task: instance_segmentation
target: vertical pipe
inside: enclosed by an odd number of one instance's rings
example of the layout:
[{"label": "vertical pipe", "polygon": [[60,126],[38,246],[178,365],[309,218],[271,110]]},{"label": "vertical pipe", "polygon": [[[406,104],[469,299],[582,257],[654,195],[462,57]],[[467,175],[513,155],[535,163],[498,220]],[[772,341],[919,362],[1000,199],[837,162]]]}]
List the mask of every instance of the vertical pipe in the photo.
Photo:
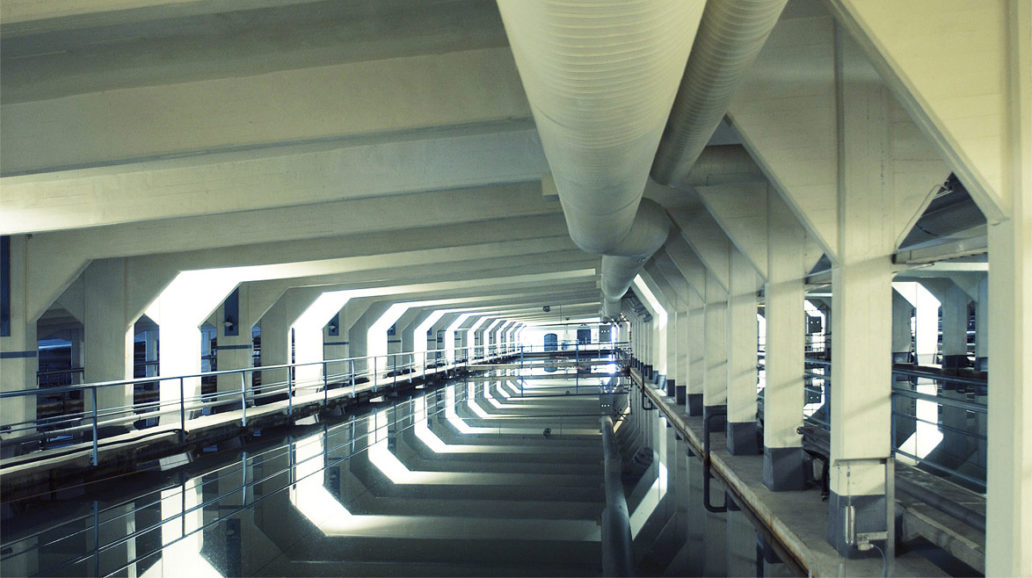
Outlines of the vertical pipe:
[{"label": "vertical pipe", "polygon": [[179,436],[180,443],[185,443],[185,407],[184,384],[184,378],[180,377],[179,380],[179,390],[180,412],[181,426]]},{"label": "vertical pipe", "polygon": [[97,387],[91,387],[92,401],[92,428],[93,440],[90,460],[92,466],[97,466],[99,461],[98,450],[98,414],[97,391]]},{"label": "vertical pipe", "polygon": [[247,424],[246,415],[246,372],[241,371],[240,375],[241,387],[241,426],[245,428]]},{"label": "vertical pipe", "polygon": [[288,416],[292,416],[293,398],[293,393],[292,393],[294,378],[294,372],[295,366],[289,365],[287,373],[287,384],[288,406]]},{"label": "vertical pipe", "polygon": [[94,564],[94,576],[100,576],[100,546],[99,542],[100,538],[99,533],[99,505],[97,500],[93,500],[92,505],[93,528]]},{"label": "vertical pipe", "polygon": [[890,454],[886,460],[886,487],[887,531],[886,549],[885,553],[886,561],[886,576],[895,576],[895,466],[894,455]]}]

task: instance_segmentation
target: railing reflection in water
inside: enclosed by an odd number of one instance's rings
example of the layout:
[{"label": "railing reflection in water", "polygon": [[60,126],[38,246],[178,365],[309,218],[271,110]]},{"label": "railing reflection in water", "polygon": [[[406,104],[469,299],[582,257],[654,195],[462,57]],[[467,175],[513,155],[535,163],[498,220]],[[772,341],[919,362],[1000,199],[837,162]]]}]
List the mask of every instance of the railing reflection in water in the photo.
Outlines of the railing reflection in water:
[{"label": "railing reflection in water", "polygon": [[[8,539],[15,526],[5,524],[0,575],[118,575],[141,576],[176,575],[240,575],[240,516],[260,515],[259,508],[269,500],[285,499],[303,516],[311,519],[337,513],[336,525],[349,522],[343,519],[352,515],[340,501],[323,486],[336,467],[373,447],[411,429],[416,437],[428,435],[431,421],[461,421],[455,410],[468,405],[465,413],[474,414],[472,400],[517,398],[518,369],[498,370],[494,377],[449,384],[385,408],[378,403],[364,417],[351,416],[341,423],[310,426],[304,434],[286,437],[285,443],[265,450],[240,452],[235,460],[200,473],[186,474],[191,468],[176,468],[158,487],[131,499],[91,500],[72,517],[27,534]],[[615,379],[599,378],[598,391],[610,391],[616,387]],[[598,420],[596,416],[564,416],[571,420]],[[555,433],[562,436],[562,424]],[[350,523],[362,522],[357,516]]]}]

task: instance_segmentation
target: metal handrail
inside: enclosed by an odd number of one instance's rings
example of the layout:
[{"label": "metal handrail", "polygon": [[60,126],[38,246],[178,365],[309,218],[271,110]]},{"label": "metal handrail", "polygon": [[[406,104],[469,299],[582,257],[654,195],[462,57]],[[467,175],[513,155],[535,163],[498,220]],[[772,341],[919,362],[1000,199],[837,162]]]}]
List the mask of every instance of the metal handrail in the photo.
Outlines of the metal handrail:
[{"label": "metal handrail", "polygon": [[[325,406],[329,401],[329,390],[336,387],[351,388],[350,397],[356,397],[362,377],[362,390],[378,391],[381,385],[396,385],[399,380],[399,367],[412,369],[401,380],[440,374],[469,367],[471,363],[492,361],[502,357],[522,354],[532,347],[508,345],[491,347],[492,355],[484,356],[484,346],[402,352],[378,355],[222,370],[173,376],[155,376],[46,388],[25,389],[0,393],[0,399],[48,396],[77,392],[89,392],[91,407],[78,412],[28,421],[0,424],[0,431],[8,434],[45,429],[49,439],[87,431],[92,433],[90,463],[97,466],[101,428],[111,426],[126,428],[129,424],[138,430],[161,425],[161,421],[178,414],[178,419],[165,421],[166,431],[178,432],[182,442],[185,437],[188,415],[239,401],[241,427],[246,427],[248,407],[262,400],[287,394],[287,415],[292,415],[296,396],[323,392],[322,402]],[[158,400],[104,408],[98,407],[98,392],[106,388],[158,383],[178,383],[178,395],[162,400],[159,392]],[[240,389],[186,395],[187,380],[199,380],[224,375],[240,375]],[[250,385],[247,375],[261,372],[266,376],[273,371],[286,371],[286,380]],[[311,377],[298,376],[298,368],[320,367],[320,375]],[[616,344],[599,344],[599,350],[615,351]],[[132,423],[142,419],[151,421],[158,421],[139,427]],[[126,433],[124,429],[105,437]],[[400,356],[407,361],[396,363]],[[437,363],[443,354],[444,363]],[[330,371],[342,368],[347,371]]]},{"label": "metal handrail", "polygon": [[[171,522],[183,519],[190,514],[207,508],[238,494],[245,496],[242,504],[228,511],[222,509],[215,519],[202,523],[199,527],[162,545],[163,550],[174,544],[209,528],[272,496],[288,489],[291,484],[284,484],[262,496],[255,496],[252,488],[281,476],[285,472],[292,472],[301,464],[314,459],[327,459],[323,456],[342,448],[349,448],[345,455],[328,459],[324,467],[301,478],[292,479],[292,483],[314,476],[321,475],[323,471],[351,458],[367,448],[355,449],[351,442],[375,438],[382,429],[390,427],[390,423],[375,425],[373,431],[352,432],[344,442],[325,448],[323,454],[311,456],[300,461],[289,451],[279,447],[268,450],[249,459],[253,467],[254,457],[262,457],[266,461],[271,461],[285,453],[290,455],[288,466],[265,475],[257,479],[246,476],[249,455],[244,454],[241,468],[245,474],[239,485],[166,518],[101,545],[94,544],[93,550],[64,562],[66,567],[85,562],[126,543],[131,540],[154,531]],[[111,523],[112,518],[98,515],[118,510],[133,501],[129,500],[91,512],[76,520],[92,520],[96,525],[102,517],[105,523]],[[26,542],[47,534],[68,524],[71,520],[64,520],[57,524],[20,537],[17,542]],[[220,483],[224,477],[237,476],[240,472],[233,471],[240,462],[234,462],[218,469],[226,471],[215,480],[203,483]],[[333,430],[344,430],[355,424],[354,420],[324,429],[322,434],[327,441]],[[439,416],[445,412],[444,408],[431,410],[428,404],[426,411],[426,419]],[[160,498],[118,517],[134,516],[136,511],[160,503]],[[414,427],[416,421],[406,424],[400,422],[393,424],[400,427],[398,434]],[[456,403],[466,400],[464,388],[456,388]],[[394,405],[390,410],[396,411],[403,406],[413,404],[414,400],[407,400]],[[117,574],[130,564],[140,561],[139,556],[112,572]],[[5,553],[0,559],[7,560],[18,555],[17,551]],[[181,492],[185,491],[186,482],[169,485],[175,487]],[[68,539],[70,535],[62,534],[58,540]],[[375,412],[365,418],[375,420]]]},{"label": "metal handrail", "polygon": [[[926,394],[896,385],[896,377],[927,379],[933,381],[965,385],[981,388],[986,388],[986,381],[971,377],[940,374],[931,371],[896,367],[892,372],[894,383],[890,393],[893,399],[903,398],[935,404],[940,407],[951,408],[987,416],[988,411],[987,404],[950,397]],[[974,431],[966,430],[935,421],[930,421],[917,416],[892,410],[893,432],[898,421],[917,422],[935,426],[939,431],[953,433],[981,442],[986,442],[987,436]],[[917,456],[894,446],[893,453],[970,483],[980,488],[985,489],[985,480],[976,478],[956,470]],[[815,374],[808,370],[803,373],[809,377],[817,377],[826,381],[823,386],[804,386],[811,391],[818,391],[826,394],[830,383],[830,374],[831,362],[824,360],[806,359],[806,364],[824,367],[825,375]],[[825,429],[830,429],[830,419],[823,420],[807,415],[804,420]],[[829,408],[832,400],[827,398]]]}]

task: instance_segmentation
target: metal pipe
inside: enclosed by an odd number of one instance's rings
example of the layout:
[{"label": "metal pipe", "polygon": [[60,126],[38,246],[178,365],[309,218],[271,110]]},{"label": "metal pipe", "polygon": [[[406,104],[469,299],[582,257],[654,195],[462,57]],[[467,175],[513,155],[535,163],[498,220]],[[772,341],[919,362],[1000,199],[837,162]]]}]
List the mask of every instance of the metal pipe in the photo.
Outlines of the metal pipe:
[{"label": "metal pipe", "polygon": [[634,576],[634,559],[629,514],[621,476],[622,464],[618,446],[613,429],[613,423],[610,416],[605,416],[599,419],[602,434],[604,463],[604,489],[606,505],[602,515],[601,535],[603,575],[608,576]]},{"label": "metal pipe", "polygon": [[654,179],[663,184],[682,188],[689,184],[689,175],[727,110],[734,92],[742,78],[755,59],[776,23],[787,0],[709,0],[703,14],[697,37],[683,75],[667,128],[660,143],[651,172]]}]

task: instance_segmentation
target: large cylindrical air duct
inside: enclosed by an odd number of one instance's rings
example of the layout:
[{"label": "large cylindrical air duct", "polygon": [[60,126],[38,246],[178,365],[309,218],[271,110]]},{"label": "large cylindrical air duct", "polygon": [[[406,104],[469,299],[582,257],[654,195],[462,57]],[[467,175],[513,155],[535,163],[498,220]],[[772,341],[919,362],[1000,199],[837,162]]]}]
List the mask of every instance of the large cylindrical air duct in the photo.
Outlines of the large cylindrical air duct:
[{"label": "large cylindrical air duct", "polygon": [[787,0],[709,0],[670,116],[670,120],[652,167],[652,176],[656,181],[669,186],[683,188],[688,184],[689,174],[727,110],[734,92],[745,72],[752,64],[780,16]]},{"label": "large cylindrical air duct", "polygon": [[572,240],[589,253],[609,254],[631,230],[648,175],[679,84],[705,3],[701,0],[498,0],[498,5],[555,183]]}]

